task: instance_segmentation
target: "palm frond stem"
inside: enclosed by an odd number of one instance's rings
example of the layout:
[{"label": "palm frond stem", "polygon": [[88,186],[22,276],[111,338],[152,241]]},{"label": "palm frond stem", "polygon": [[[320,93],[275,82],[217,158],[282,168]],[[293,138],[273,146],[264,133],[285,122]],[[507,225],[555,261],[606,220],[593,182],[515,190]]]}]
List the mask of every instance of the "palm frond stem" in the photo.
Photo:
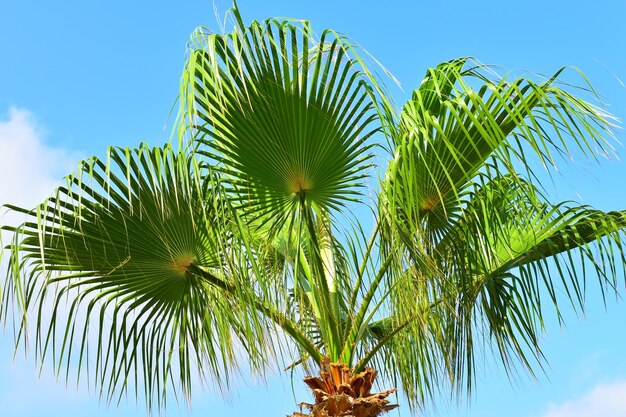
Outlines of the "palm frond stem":
[{"label": "palm frond stem", "polygon": [[[270,319],[287,333],[299,345],[304,349],[317,364],[320,364],[323,356],[317,347],[300,331],[295,323],[277,309],[266,303],[260,298],[256,296],[251,296],[254,308]],[[187,268],[189,272],[200,277],[211,284],[230,294],[236,294],[236,287],[208,272],[194,264],[190,264]]]},{"label": "palm frond stem", "polygon": [[[364,369],[367,364],[381,348],[382,348],[394,337],[401,331],[411,324],[415,320],[419,317],[421,313],[417,312],[409,317],[386,335],[373,347],[367,352],[359,362],[355,365],[354,370],[355,373],[360,372]],[[431,304],[428,309],[432,309],[445,300],[441,297],[440,299]]]},{"label": "palm frond stem", "polygon": [[362,301],[358,311],[352,322],[349,333],[344,344],[341,354],[342,362],[349,365],[351,362],[354,348],[362,330],[366,313],[373,298],[378,290],[379,285],[388,272],[387,269],[391,264],[395,257],[395,252],[391,251],[386,257],[377,274],[369,285],[369,289]]},{"label": "palm frond stem", "polygon": [[[333,300],[333,295],[327,281],[326,277],[324,264],[320,250],[318,235],[315,225],[313,210],[307,203],[305,199],[305,192],[301,192],[301,207],[303,214],[303,219],[308,230],[307,236],[311,239],[311,255],[315,272],[314,276],[318,277],[317,285],[313,288],[320,291],[313,291],[320,294],[324,303],[320,304],[322,316],[322,328],[326,329],[326,336],[328,339],[328,355],[331,360],[335,361],[339,358],[341,341],[338,313],[335,308],[336,304]],[[334,296],[338,296],[335,291]]]},{"label": "palm frond stem", "polygon": [[362,281],[367,267],[367,263],[371,255],[374,245],[376,242],[380,229],[380,225],[378,221],[376,221],[370,238],[362,255],[361,265],[359,267],[355,281],[354,285],[354,289],[351,295],[348,307],[350,309],[347,311],[352,311],[355,306],[361,286]]}]

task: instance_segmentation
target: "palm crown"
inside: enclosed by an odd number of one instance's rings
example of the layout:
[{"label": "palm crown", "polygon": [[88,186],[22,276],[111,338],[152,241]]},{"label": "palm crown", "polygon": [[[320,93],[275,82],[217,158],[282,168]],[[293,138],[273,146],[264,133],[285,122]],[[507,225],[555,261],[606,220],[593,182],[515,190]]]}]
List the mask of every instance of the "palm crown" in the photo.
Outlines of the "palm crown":
[{"label": "palm crown", "polygon": [[[20,340],[32,320],[36,354],[42,361],[50,356],[58,373],[78,364],[78,378],[86,374],[109,400],[129,389],[163,406],[170,383],[189,395],[195,371],[226,386],[242,357],[253,371],[262,373],[275,363],[321,370],[321,377],[305,379],[316,395],[311,415],[376,415],[391,408],[385,398],[390,392],[370,394],[375,368],[390,382],[399,385],[414,408],[443,387],[471,389],[476,349],[487,342],[508,368],[517,362],[530,371],[542,358],[538,342],[545,306],[560,307],[556,288],[565,289],[566,301],[582,309],[587,263],[603,289],[614,287],[624,255],[621,240],[625,212],[603,212],[571,202],[550,203],[542,191],[542,176],[531,165],[554,166],[563,156],[612,154],[612,116],[558,86],[559,72],[544,81],[502,78],[472,59],[456,59],[432,68],[399,113],[381,81],[367,65],[366,55],[342,35],[326,30],[317,39],[307,21],[270,19],[245,26],[234,8],[235,26],[231,34],[194,33],[181,84],[181,111],[177,122],[178,146],[110,148],[105,158],[91,158],[34,211],[10,206],[29,217],[20,227],[4,227],[15,233],[6,253],[10,261],[3,292],[3,317],[13,314]],[[358,204],[375,161],[386,160],[371,204]]]}]

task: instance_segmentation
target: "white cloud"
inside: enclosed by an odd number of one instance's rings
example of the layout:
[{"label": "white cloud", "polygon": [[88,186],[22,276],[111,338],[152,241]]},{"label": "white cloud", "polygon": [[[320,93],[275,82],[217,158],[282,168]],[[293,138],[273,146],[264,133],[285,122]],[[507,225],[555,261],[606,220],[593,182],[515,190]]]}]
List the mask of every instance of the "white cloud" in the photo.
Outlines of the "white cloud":
[{"label": "white cloud", "polygon": [[[31,113],[23,109],[11,107],[8,113],[8,119],[0,117],[0,205],[7,203],[25,207],[33,207],[51,194],[54,189],[60,184],[63,177],[76,169],[76,162],[81,158],[78,153],[50,146],[44,143],[42,130],[38,127]],[[14,220],[8,220],[4,213],[0,213],[0,224],[6,224]]]},{"label": "white cloud", "polygon": [[[61,412],[77,415],[84,415],[84,410],[89,409],[92,417],[117,414],[101,403],[97,392],[89,391],[88,382],[94,382],[83,374],[78,388],[74,382],[78,372],[73,362],[70,367],[69,384],[65,383],[64,366],[58,379],[54,375],[50,348],[40,376],[38,357],[33,354],[34,339],[32,334],[26,336],[30,349],[26,358],[21,354],[13,359],[14,350],[13,331],[10,324],[6,328],[0,324],[0,415],[61,415]],[[7,203],[26,208],[34,207],[52,194],[55,188],[63,183],[63,177],[76,170],[78,161],[85,157],[80,153],[46,144],[44,129],[38,125],[33,115],[28,110],[11,107],[6,115],[0,111],[0,206]],[[0,208],[0,225],[18,225],[25,216]],[[1,295],[8,261],[0,255],[0,291]],[[130,414],[135,415],[140,407],[130,403],[120,405]],[[90,328],[89,341],[98,341],[94,329]],[[62,318],[66,311],[62,305],[58,315]],[[0,237],[0,242],[7,238],[8,233]],[[11,314],[7,321],[11,324]]]},{"label": "white cloud", "polygon": [[549,406],[547,412],[541,417],[596,417],[601,416],[622,417],[626,417],[626,381],[618,381],[608,384],[602,384],[597,386],[585,394],[580,398],[558,404],[553,404]]},{"label": "white cloud", "polygon": [[[44,140],[44,132],[37,124],[32,114],[28,110],[11,107],[6,115],[0,114],[0,206],[7,203],[27,208],[33,207],[49,196],[56,187],[62,183],[62,178],[76,169],[76,164],[81,157],[80,153],[73,152],[46,144]],[[40,381],[32,359],[17,358],[15,362],[11,361],[13,351],[12,332],[0,327],[0,376],[0,402],[4,407],[0,414],[6,412],[13,415],[24,415],[28,412],[33,412],[41,407],[57,404],[82,404],[80,395],[77,391],[66,389],[64,384],[56,384],[50,372],[45,372]],[[14,225],[19,223],[24,216],[0,208],[0,225]],[[6,269],[6,260],[0,256],[0,295]],[[39,401],[30,401],[36,391]],[[0,236],[1,243],[7,236]]]}]

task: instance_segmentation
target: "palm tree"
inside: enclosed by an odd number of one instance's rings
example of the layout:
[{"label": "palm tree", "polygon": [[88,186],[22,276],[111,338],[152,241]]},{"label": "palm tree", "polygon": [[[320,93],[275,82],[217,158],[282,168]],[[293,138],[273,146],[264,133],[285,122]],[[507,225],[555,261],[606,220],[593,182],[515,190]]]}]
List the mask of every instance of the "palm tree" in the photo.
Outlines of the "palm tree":
[{"label": "palm tree", "polygon": [[460,394],[472,389],[476,356],[493,350],[509,372],[520,366],[531,372],[544,361],[538,341],[546,311],[552,308],[559,314],[563,301],[582,310],[586,276],[595,276],[603,291],[614,291],[625,258],[621,231],[626,225],[625,211],[607,213],[571,202],[550,203],[543,186],[551,168],[574,155],[592,158],[612,154],[614,118],[600,108],[570,93],[587,91],[559,83],[562,70],[545,80],[499,77],[490,67],[463,57],[432,68],[399,112],[381,80],[368,66],[371,59],[345,37],[329,30],[316,37],[307,21],[272,19],[245,25],[235,7],[233,33],[215,35],[201,28],[194,34],[181,83],[180,110],[175,132],[178,143],[160,147],[110,148],[105,158],[91,158],[46,200],[33,210],[8,206],[28,218],[20,227],[3,227],[14,234],[5,254],[9,266],[2,294],[2,318],[16,323],[17,343],[26,342],[29,327],[38,361],[50,360],[68,381],[70,368],[78,367],[77,381],[86,376],[108,401],[131,391],[151,405],[164,406],[172,387],[188,399],[196,373],[226,388],[236,372],[262,375],[277,364],[317,374],[303,380],[313,390],[314,404],[304,404],[311,416],[376,416],[395,407],[387,398],[395,389],[371,393],[377,371],[385,383],[401,388],[414,409],[444,389]]}]

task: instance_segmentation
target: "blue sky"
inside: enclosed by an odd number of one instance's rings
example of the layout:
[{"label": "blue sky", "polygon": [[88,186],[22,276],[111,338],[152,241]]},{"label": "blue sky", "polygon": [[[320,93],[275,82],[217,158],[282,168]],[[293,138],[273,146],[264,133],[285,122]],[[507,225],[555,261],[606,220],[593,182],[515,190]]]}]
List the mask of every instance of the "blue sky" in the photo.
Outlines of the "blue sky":
[{"label": "blue sky", "polygon": [[[220,31],[214,8],[223,15],[230,1],[64,1],[60,2],[0,0],[0,203],[34,204],[49,193],[64,175],[73,171],[79,158],[103,154],[108,145],[134,146],[142,141],[158,145],[169,138],[168,118],[178,90],[188,36],[200,24]],[[468,55],[519,73],[526,71],[548,74],[567,64],[581,68],[618,117],[626,118],[626,73],[626,1],[528,1],[524,2],[480,1],[317,1],[239,0],[240,9],[246,21],[273,16],[308,18],[318,32],[329,27],[345,33],[373,54],[401,82],[402,88],[393,90],[396,101],[401,104],[418,85],[426,69],[451,58]],[[609,300],[605,309],[594,285],[590,281],[587,316],[581,321],[568,311],[564,329],[549,317],[543,346],[550,365],[534,379],[524,373],[511,382],[487,360],[471,400],[456,406],[443,397],[421,415],[460,417],[555,417],[626,416],[626,303]],[[133,399],[108,407],[83,385],[66,387],[62,381],[57,383],[47,366],[40,378],[32,357],[12,359],[12,337],[8,331],[0,340],[0,414],[20,416],[139,416],[147,414]],[[308,394],[298,388],[294,399],[289,376],[275,375],[266,382],[243,382],[235,386],[231,398],[226,400],[208,389],[197,388],[190,411],[183,405],[169,409],[167,416],[258,415],[282,415],[296,410],[295,403],[308,400]],[[555,179],[552,195],[560,199],[574,199],[606,210],[626,208],[626,165],[613,159],[599,167],[580,160]],[[407,407],[401,407],[398,416],[411,415]],[[626,135],[620,130],[617,137],[624,143]],[[617,147],[624,160],[624,147]],[[13,221],[5,216],[0,223]]]}]

